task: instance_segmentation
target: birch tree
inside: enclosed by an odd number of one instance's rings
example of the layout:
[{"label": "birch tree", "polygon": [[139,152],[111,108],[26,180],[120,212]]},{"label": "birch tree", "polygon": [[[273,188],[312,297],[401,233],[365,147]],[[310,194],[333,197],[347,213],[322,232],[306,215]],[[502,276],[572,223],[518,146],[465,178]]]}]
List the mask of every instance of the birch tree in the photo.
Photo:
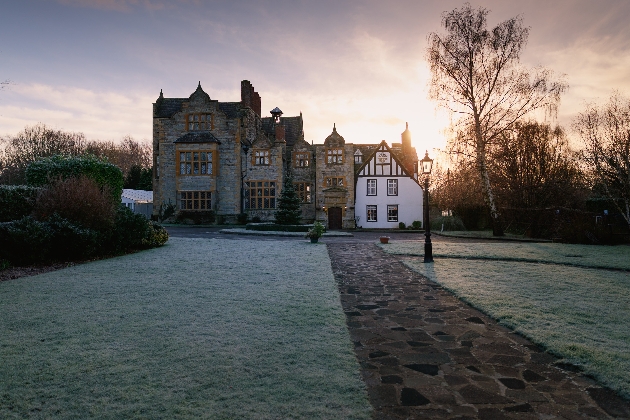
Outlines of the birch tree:
[{"label": "birch tree", "polygon": [[574,121],[574,128],[580,136],[585,146],[583,153],[585,160],[590,167],[593,176],[597,180],[630,227],[630,99],[614,92],[607,104],[601,107],[594,104],[589,104],[584,112],[580,113]]},{"label": "birch tree", "polygon": [[490,179],[488,165],[488,149],[501,133],[509,129],[524,116],[538,110],[554,111],[559,103],[560,95],[568,86],[561,79],[555,80],[551,71],[540,67],[528,69],[520,64],[520,55],[527,42],[530,28],[524,27],[520,16],[509,19],[488,30],[487,25],[488,10],[483,8],[474,9],[467,2],[463,7],[443,14],[442,21],[443,33],[431,33],[428,37],[427,59],[431,68],[430,97],[455,114],[455,130],[460,133],[456,137],[471,154],[480,182],[485,203],[493,221],[493,233],[497,236],[504,235],[500,220],[500,214]]}]

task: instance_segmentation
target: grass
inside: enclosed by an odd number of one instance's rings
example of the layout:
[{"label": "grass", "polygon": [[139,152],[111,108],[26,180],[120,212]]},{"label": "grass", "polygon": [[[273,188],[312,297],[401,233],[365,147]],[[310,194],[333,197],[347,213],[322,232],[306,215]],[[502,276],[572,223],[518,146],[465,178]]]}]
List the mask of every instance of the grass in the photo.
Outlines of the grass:
[{"label": "grass", "polygon": [[[569,265],[581,267],[613,269],[630,271],[630,246],[625,245],[611,246],[603,246],[551,243],[511,242],[467,242],[457,243],[439,242],[433,244],[433,253],[434,257],[500,260],[527,262],[538,262]],[[417,241],[397,241],[382,248],[388,252],[401,255],[422,256],[424,251],[424,243]]]},{"label": "grass", "polygon": [[[475,238],[492,239],[496,239],[493,234],[493,230],[471,231],[441,231],[438,229],[433,232],[442,236],[452,237]],[[552,242],[549,240],[543,240],[535,238],[529,238],[522,234],[516,234],[505,232],[503,237],[510,239],[516,239],[524,241],[543,242]]]},{"label": "grass", "polygon": [[261,419],[284,418],[370,418],[371,410],[353,351],[325,247],[298,242],[171,238],[165,247],[104,261],[99,261],[33,277],[0,283],[0,338],[0,417],[123,418],[252,418]]},{"label": "grass", "polygon": [[[585,373],[630,399],[630,293],[630,275],[627,271],[630,258],[630,246],[604,247],[558,244],[484,243],[440,243],[435,245],[435,264],[424,264],[418,259],[405,261],[408,266],[447,288],[460,298],[557,355],[563,357],[565,361],[580,367]],[[420,255],[417,251],[422,243],[398,243],[382,247],[387,251]],[[584,258],[580,264],[601,267],[611,266],[615,271],[574,266],[572,258]],[[545,265],[534,262],[544,259]]]}]

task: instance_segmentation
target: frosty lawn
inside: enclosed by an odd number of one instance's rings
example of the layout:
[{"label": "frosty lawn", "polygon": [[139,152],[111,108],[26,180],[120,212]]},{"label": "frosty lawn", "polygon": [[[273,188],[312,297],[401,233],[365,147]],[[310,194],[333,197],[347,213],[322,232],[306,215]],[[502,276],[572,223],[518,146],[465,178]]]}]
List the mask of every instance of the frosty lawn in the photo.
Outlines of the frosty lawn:
[{"label": "frosty lawn", "polygon": [[[418,259],[407,261],[407,265],[454,292],[459,297],[556,354],[565,358],[567,362],[580,366],[585,372],[625,396],[630,397],[630,288],[630,273],[624,270],[630,269],[630,246],[604,247],[556,244],[488,243],[441,243],[434,248],[435,264],[424,264]],[[422,255],[423,244],[418,242],[399,242],[382,248],[397,253]],[[581,265],[608,266],[616,270],[582,268],[568,265],[575,264],[577,258]],[[547,261],[543,264],[522,261]]]},{"label": "frosty lawn", "polygon": [[0,418],[32,416],[41,417],[176,418],[369,418],[371,411],[350,342],[325,246],[298,242],[171,238],[165,247],[110,260],[100,261],[38,276],[0,283]]},{"label": "frosty lawn", "polygon": [[[442,242],[433,244],[433,257],[440,257],[503,260],[529,262],[541,262],[595,268],[604,268],[630,271],[630,246],[625,245],[613,246],[602,246],[549,243],[507,242],[472,242],[456,243]],[[385,251],[396,254],[405,255],[423,255],[424,249],[424,242],[397,241],[382,247]]]}]

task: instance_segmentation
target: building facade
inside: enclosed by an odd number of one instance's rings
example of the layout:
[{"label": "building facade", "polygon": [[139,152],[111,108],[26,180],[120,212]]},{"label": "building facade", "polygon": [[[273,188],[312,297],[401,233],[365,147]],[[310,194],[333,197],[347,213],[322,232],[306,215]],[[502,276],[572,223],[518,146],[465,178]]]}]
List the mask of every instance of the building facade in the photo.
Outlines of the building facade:
[{"label": "building facade", "polygon": [[[355,188],[358,171],[364,167],[365,159],[371,159],[381,145],[346,143],[335,127],[322,144],[309,144],[304,138],[302,115],[284,118],[282,111],[276,107],[265,118],[261,114],[261,98],[248,80],[241,81],[241,102],[221,102],[211,99],[200,85],[188,98],[165,98],[162,91],[153,106],[154,211],[152,216],[157,217],[165,206],[173,205],[179,219],[207,214],[224,223],[235,223],[241,214],[246,214],[249,220],[272,221],[274,217],[284,178],[290,170],[295,189],[302,202],[302,220],[307,223],[318,219],[330,229],[354,228],[358,221],[356,208],[357,196]],[[405,169],[405,174],[417,184],[417,175],[413,178],[418,156],[411,146],[409,130],[402,134],[402,143],[394,144],[389,151]]]}]

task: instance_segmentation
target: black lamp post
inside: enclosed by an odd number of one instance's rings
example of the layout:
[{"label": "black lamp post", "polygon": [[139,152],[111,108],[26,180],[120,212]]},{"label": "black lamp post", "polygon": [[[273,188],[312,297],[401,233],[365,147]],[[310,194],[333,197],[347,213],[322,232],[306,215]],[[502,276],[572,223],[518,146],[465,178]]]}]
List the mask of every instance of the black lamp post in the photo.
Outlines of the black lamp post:
[{"label": "black lamp post", "polygon": [[424,184],[424,194],[423,205],[424,215],[425,237],[424,263],[429,263],[433,262],[432,248],[429,216],[429,178],[432,168],[433,160],[429,158],[427,150],[425,156],[420,162],[422,173],[425,177]]},{"label": "black lamp post", "polygon": [[244,179],[247,175],[247,154],[249,150],[249,146],[247,145],[243,145],[242,149],[245,154],[245,171],[243,174],[242,167],[242,163],[241,166],[241,213],[245,213],[246,208],[245,204],[246,200],[244,183],[245,183]]}]

